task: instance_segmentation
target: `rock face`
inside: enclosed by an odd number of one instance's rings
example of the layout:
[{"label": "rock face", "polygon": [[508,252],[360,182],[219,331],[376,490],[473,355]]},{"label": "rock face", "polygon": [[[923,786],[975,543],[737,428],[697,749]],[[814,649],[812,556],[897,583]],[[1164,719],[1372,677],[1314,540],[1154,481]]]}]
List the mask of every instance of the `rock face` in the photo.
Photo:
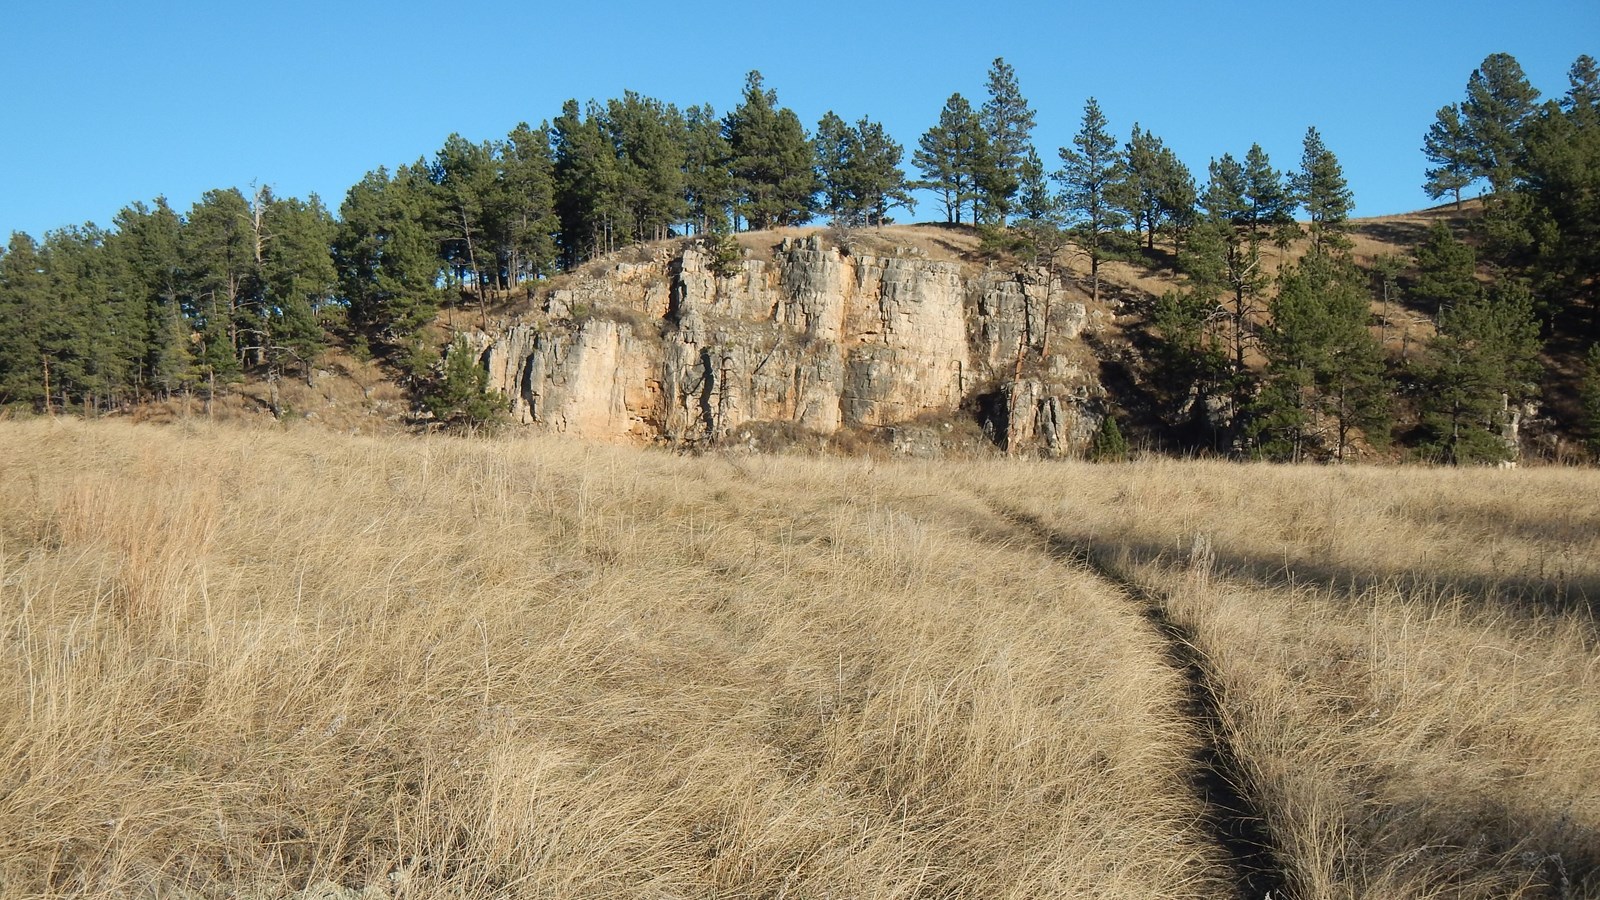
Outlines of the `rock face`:
[{"label": "rock face", "polygon": [[970,272],[959,262],[933,260],[912,249],[889,256],[843,254],[814,236],[782,241],[770,261],[747,258],[732,272],[714,272],[711,256],[692,241],[640,263],[615,265],[573,286],[548,292],[542,314],[478,339],[492,387],[509,396],[515,420],[552,431],[598,440],[684,444],[722,440],[749,423],[779,423],[827,436],[845,430],[885,429],[918,421],[978,415],[997,446],[1009,452],[1063,455],[1083,450],[1099,423],[1102,393],[1080,335],[1089,320],[1079,291],[1030,273]]}]

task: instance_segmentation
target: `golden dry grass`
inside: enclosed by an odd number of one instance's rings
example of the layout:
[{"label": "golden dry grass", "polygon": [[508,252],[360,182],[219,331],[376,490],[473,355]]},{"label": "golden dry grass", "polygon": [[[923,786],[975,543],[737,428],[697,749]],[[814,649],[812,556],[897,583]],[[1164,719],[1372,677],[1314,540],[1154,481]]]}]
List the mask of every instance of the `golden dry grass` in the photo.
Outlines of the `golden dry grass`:
[{"label": "golden dry grass", "polygon": [[971,483],[1073,539],[1099,546],[1116,570],[1165,596],[1168,612],[1190,631],[1221,686],[1221,708],[1248,786],[1267,816],[1293,887],[1304,898],[1409,897],[1588,897],[1600,892],[1600,641],[1592,606],[1600,590],[1600,477],[1587,470],[1324,469],[1161,462],[1117,468],[1111,476],[1089,477],[1072,467],[1034,467],[1026,474],[973,473]]},{"label": "golden dry grass", "polygon": [[281,896],[333,888],[396,896],[677,897],[1212,897],[1223,876],[1184,781],[1195,736],[1175,711],[1182,688],[1149,628],[1086,573],[1047,564],[970,498],[947,496],[924,470],[846,462],[695,459],[557,443],[345,438],[325,434],[36,421],[0,428],[0,610],[4,623],[0,695],[0,895]]},{"label": "golden dry grass", "polygon": [[1261,810],[1295,898],[1581,897],[1600,888],[1600,659],[1590,601],[1600,576],[1600,481],[1593,472],[1324,469],[1194,463],[887,463],[771,457],[693,457],[538,440],[342,437],[313,432],[33,420],[0,428],[0,896],[504,897],[1231,897],[1237,882],[1192,782],[1202,740],[1170,647],[1120,583],[1064,558],[1014,515],[1032,516],[1060,541],[1093,547],[1127,583],[1151,587],[1205,658],[1242,782]]}]

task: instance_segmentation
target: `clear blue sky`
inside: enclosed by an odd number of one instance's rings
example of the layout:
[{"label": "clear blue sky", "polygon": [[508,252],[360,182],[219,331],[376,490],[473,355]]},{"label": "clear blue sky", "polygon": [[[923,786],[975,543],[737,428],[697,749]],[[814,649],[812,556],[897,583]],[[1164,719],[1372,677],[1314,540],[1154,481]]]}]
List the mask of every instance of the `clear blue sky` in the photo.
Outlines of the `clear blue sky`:
[{"label": "clear blue sky", "polygon": [[[0,19],[0,71],[6,123],[0,134],[0,239],[14,229],[34,233],[91,220],[104,225],[128,202],[165,195],[181,213],[206,189],[265,182],[282,195],[320,194],[333,208],[365,171],[430,155],[452,131],[477,141],[501,137],[519,122],[552,118],[564,99],[614,98],[628,88],[683,106],[710,101],[721,114],[736,104],[744,74],[754,67],[810,128],[830,107],[849,120],[870,114],[909,150],[953,91],[981,103],[989,62],[1006,57],[1039,117],[1035,142],[1049,166],[1077,128],[1085,99],[1093,94],[1124,141],[1135,120],[1165,139],[1203,180],[1207,159],[1260,142],[1280,169],[1296,167],[1304,129],[1314,124],[1343,164],[1361,216],[1422,208],[1420,141],[1438,106],[1461,99],[1469,72],[1490,52],[1510,52],[1546,96],[1564,93],[1568,66],[1582,52],[1600,57],[1600,1],[1299,3],[1099,2],[868,2],[835,4],[723,2],[502,3],[332,2],[15,2]],[[917,219],[937,217],[934,203],[923,202]]]}]

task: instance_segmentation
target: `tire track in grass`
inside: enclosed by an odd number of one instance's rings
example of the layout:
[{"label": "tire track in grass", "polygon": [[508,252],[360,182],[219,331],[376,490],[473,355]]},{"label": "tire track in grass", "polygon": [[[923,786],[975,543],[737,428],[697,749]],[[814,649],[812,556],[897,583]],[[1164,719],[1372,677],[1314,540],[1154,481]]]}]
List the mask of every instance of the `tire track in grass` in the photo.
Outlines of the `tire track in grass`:
[{"label": "tire track in grass", "polygon": [[1134,605],[1163,640],[1166,662],[1181,675],[1185,688],[1184,711],[1199,738],[1191,784],[1204,809],[1207,827],[1229,861],[1239,897],[1245,900],[1289,900],[1288,882],[1278,846],[1258,803],[1248,791],[1249,782],[1222,716],[1223,689],[1209,661],[1194,643],[1192,630],[1171,617],[1165,596],[1122,573],[1087,543],[1058,532],[1033,515],[992,506],[997,515],[1045,543],[1046,551],[1054,561],[1090,572],[1107,583]]}]

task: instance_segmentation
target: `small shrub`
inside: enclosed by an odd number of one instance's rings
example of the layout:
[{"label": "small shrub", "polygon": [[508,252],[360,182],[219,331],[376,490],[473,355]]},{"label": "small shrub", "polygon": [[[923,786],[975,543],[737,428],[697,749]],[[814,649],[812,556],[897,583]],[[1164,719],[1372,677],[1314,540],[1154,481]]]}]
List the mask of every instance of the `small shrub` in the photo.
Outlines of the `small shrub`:
[{"label": "small shrub", "polygon": [[1113,415],[1107,414],[1102,420],[1101,424],[1095,435],[1091,449],[1091,458],[1097,462],[1118,462],[1126,460],[1128,453],[1128,445]]}]

